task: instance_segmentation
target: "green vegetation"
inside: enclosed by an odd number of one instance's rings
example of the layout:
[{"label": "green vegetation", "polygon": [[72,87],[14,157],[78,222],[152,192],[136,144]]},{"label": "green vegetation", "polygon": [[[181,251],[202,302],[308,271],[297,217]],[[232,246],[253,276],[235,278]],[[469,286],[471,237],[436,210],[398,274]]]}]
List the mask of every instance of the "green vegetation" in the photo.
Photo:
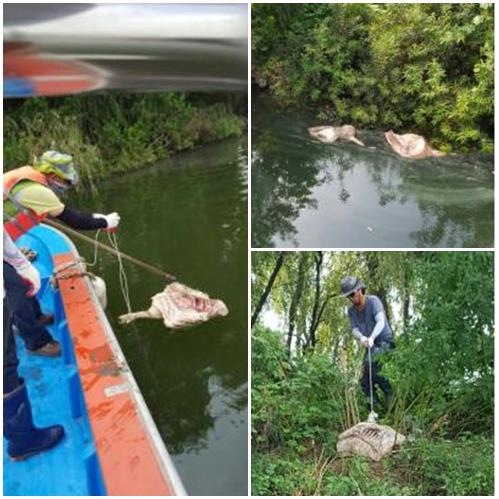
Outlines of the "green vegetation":
[{"label": "green vegetation", "polygon": [[159,160],[171,154],[211,142],[242,134],[246,125],[246,97],[242,95],[223,94],[199,96],[195,94],[168,93],[135,94],[114,93],[105,95],[87,95],[50,99],[4,100],[4,170],[31,163],[33,156],[51,148],[71,152],[80,166],[83,180],[91,184],[96,180],[116,173],[138,168]]},{"label": "green vegetation", "polygon": [[[494,418],[493,317],[493,252],[449,252],[427,253],[375,252],[295,252],[278,254],[274,252],[252,252],[252,305],[254,312],[264,302],[263,308],[254,318],[252,342],[252,494],[260,495],[493,495],[494,473],[493,425]],[[337,296],[341,277],[357,274],[366,284],[368,294],[376,294],[386,305],[387,315],[396,335],[396,349],[390,353],[382,368],[394,387],[394,404],[383,412],[380,420],[409,437],[399,451],[377,463],[358,457],[340,459],[336,454],[337,438],[342,431],[367,418],[369,406],[359,386],[362,352],[350,332],[346,310],[349,302]],[[283,325],[271,331],[262,324],[262,314],[271,309]]]},{"label": "green vegetation", "polygon": [[398,133],[414,132],[427,136],[441,149],[492,151],[494,116],[494,6],[490,4],[252,4],[252,58],[254,79],[267,88],[281,106],[298,106],[316,109],[317,120],[330,123],[352,123],[361,128],[391,128]]}]

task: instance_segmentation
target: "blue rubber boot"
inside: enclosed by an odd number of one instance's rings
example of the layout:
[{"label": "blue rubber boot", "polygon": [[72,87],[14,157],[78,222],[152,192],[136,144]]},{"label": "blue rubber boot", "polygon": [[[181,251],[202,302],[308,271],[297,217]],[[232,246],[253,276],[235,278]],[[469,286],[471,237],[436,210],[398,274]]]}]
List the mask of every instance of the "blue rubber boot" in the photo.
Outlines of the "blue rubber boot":
[{"label": "blue rubber boot", "polygon": [[14,460],[22,460],[55,446],[64,437],[64,428],[60,425],[55,425],[44,428],[36,428],[33,423],[31,407],[25,385],[23,381],[22,384],[4,397],[3,402],[4,416],[3,431],[4,437],[9,441],[7,451],[10,458]]}]

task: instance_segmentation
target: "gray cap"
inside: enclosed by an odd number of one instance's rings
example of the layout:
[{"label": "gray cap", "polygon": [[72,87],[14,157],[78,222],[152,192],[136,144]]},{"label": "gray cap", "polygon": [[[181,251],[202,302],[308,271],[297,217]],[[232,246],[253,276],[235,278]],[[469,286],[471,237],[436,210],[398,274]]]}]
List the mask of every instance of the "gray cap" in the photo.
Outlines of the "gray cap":
[{"label": "gray cap", "polygon": [[341,281],[340,287],[341,289],[341,294],[346,297],[355,292],[359,289],[365,288],[363,282],[359,279],[355,277],[351,276],[345,276]]}]

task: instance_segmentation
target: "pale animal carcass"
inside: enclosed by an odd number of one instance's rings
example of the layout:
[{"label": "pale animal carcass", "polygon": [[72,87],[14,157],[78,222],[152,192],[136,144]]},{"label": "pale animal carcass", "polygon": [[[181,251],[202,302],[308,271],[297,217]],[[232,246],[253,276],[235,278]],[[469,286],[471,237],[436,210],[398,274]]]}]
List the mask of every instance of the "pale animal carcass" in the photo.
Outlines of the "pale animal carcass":
[{"label": "pale animal carcass", "polygon": [[167,328],[176,329],[195,325],[207,321],[212,318],[217,317],[222,317],[228,315],[228,309],[224,302],[218,299],[212,299],[206,294],[188,287],[178,282],[175,282],[167,285],[163,291],[153,296],[151,306],[148,310],[129,313],[119,316],[119,322],[123,324],[127,324],[139,318],[158,319],[162,319]]},{"label": "pale animal carcass", "polygon": [[428,157],[435,157],[446,156],[443,152],[433,149],[423,136],[410,133],[398,135],[391,130],[387,131],[385,134],[385,138],[395,152],[405,158],[420,159]]},{"label": "pale animal carcass", "polygon": [[365,145],[355,137],[356,133],[355,127],[348,125],[344,125],[342,126],[321,126],[311,127],[307,129],[310,135],[324,143],[333,143],[338,140],[344,140],[351,141],[361,146]]},{"label": "pale animal carcass", "polygon": [[401,445],[405,440],[405,436],[397,432],[388,426],[372,423],[367,423],[361,422],[339,435],[337,446],[337,450],[339,457],[358,455],[366,457],[376,462],[380,461],[384,457],[392,453],[395,447]]}]

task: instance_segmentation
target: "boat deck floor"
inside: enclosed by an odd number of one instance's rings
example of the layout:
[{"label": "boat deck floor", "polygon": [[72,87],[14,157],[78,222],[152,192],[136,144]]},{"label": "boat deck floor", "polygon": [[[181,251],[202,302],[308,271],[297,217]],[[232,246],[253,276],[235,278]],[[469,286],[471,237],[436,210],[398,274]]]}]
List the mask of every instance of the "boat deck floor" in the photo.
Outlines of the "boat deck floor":
[{"label": "boat deck floor", "polygon": [[[17,352],[20,361],[19,372],[26,382],[32,409],[35,425],[39,427],[62,423],[67,433],[62,442],[52,449],[23,461],[14,462],[8,458],[6,451],[7,444],[4,438],[3,481],[5,495],[90,495],[99,494],[99,490],[91,490],[90,484],[99,482],[88,481],[95,472],[95,448],[88,424],[82,416],[75,417],[71,405],[72,395],[67,396],[70,391],[72,376],[77,375],[76,365],[67,365],[62,356],[57,358],[45,358],[28,354],[21,339],[16,335]],[[51,293],[46,292],[41,303],[44,312],[51,312]],[[54,338],[60,340],[59,328],[55,325],[48,328]]]}]

